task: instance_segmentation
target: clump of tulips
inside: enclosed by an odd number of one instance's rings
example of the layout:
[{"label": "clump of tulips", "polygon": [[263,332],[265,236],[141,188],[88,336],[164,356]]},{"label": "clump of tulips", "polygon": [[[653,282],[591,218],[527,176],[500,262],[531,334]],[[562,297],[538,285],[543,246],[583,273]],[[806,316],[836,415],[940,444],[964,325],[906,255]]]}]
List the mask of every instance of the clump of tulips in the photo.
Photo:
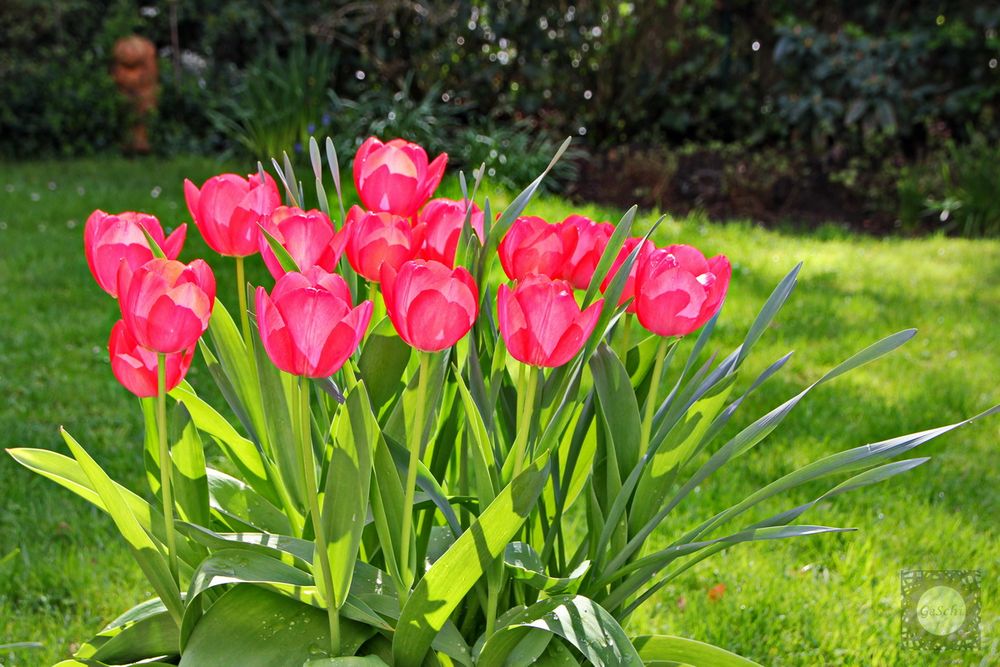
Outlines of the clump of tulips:
[{"label": "clump of tulips", "polygon": [[[212,250],[232,259],[238,282],[235,317],[217,296],[213,272],[203,260],[179,262],[186,227],[166,236],[157,218],[141,213],[92,213],[83,235],[86,258],[98,285],[117,300],[122,319],[113,326],[108,346],[113,375],[141,401],[147,432],[143,451],[153,503],[113,482],[77,441],[62,432],[72,457],[45,450],[11,449],[16,460],[93,503],[111,515],[157,595],[107,625],[66,664],[299,665],[522,665],[754,664],[734,654],[677,636],[628,634],[623,628],[635,609],[701,559],[737,544],[847,530],[798,522],[814,504],[916,467],[927,459],[890,460],[966,421],[833,454],[775,480],[732,507],[716,509],[698,526],[663,525],[670,512],[706,479],[760,443],[813,388],[893,350],[914,334],[895,333],[856,354],[722,444],[718,438],[748,395],[786,364],[786,354],[754,378],[742,377],[743,363],[794,288],[798,266],[779,284],[739,346],[727,355],[708,355],[708,344],[733,279],[730,261],[681,243],[661,244],[636,232],[634,207],[615,225],[573,214],[558,224],[524,213],[544,173],[499,214],[462,180],[461,199],[434,198],[448,161],[404,140],[369,138],[354,157],[353,177],[361,204],[345,210],[337,156],[329,140],[326,153],[340,215],[331,215],[318,142],[309,146],[319,209],[306,210],[304,191],[287,159],[272,177],[261,168],[246,178],[228,173],[183,187],[192,221]],[[232,422],[184,380],[197,351],[227,403]],[[772,514],[752,510],[806,483],[832,478],[825,493]],[[246,285],[244,263],[259,252],[274,284]],[[672,537],[666,548],[652,549],[646,540],[656,531]]]}]

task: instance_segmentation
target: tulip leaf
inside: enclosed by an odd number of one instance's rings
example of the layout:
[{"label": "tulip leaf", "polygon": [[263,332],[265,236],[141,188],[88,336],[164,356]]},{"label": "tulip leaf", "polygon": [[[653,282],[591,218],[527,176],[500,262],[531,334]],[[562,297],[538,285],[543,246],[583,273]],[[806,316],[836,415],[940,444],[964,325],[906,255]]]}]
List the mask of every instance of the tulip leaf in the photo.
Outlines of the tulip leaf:
[{"label": "tulip leaf", "polygon": [[797,284],[797,277],[802,267],[802,262],[799,262],[777,285],[754,321],[740,347],[736,362],[737,367],[748,356],[751,349],[770,325],[774,318],[787,300]]},{"label": "tulip leaf", "polygon": [[116,665],[145,660],[153,656],[176,656],[180,647],[178,626],[159,599],[140,604],[111,623],[95,636],[83,644],[73,657],[80,659],[88,659]]},{"label": "tulip leaf", "polygon": [[360,381],[347,397],[346,412],[339,420],[333,439],[332,454],[327,472],[321,515],[328,545],[327,551],[332,572],[334,602],[338,608],[344,604],[350,587],[369,504],[369,493],[371,484],[373,451],[381,435],[369,401],[364,382]]},{"label": "tulip leaf", "polygon": [[583,305],[589,305],[600,291],[600,287],[606,277],[625,242],[631,233],[638,206],[633,205],[623,216],[617,225],[607,244],[595,269],[583,300]]},{"label": "tulip leaf", "polygon": [[387,408],[393,406],[393,399],[400,394],[404,385],[401,379],[412,355],[412,348],[397,335],[389,318],[385,317],[370,329],[365,340],[358,367],[360,376],[365,378],[373,410],[377,416],[382,416]]},{"label": "tulip leaf", "polygon": [[302,270],[297,264],[294,259],[280,242],[262,225],[258,223],[259,230],[265,239],[280,265],[285,272],[299,272]]},{"label": "tulip leaf", "polygon": [[198,429],[212,436],[232,464],[237,468],[248,484],[274,504],[280,504],[270,481],[264,460],[254,443],[240,435],[227,420],[212,407],[182,383],[171,391],[170,395],[185,406]]},{"label": "tulip leaf", "polygon": [[520,642],[532,633],[543,632],[563,638],[577,649],[589,663],[598,667],[618,667],[624,665],[642,665],[640,657],[622,628],[610,613],[588,598],[574,595],[560,595],[539,602],[526,609],[507,625],[493,634],[484,644],[477,663],[477,667],[502,667],[509,663],[508,658]]},{"label": "tulip leaf", "polygon": [[130,548],[135,559],[175,621],[179,621],[183,613],[183,609],[178,588],[170,572],[166,558],[139,523],[118,491],[116,485],[98,464],[68,432],[61,430],[62,437],[104,504],[106,510]]},{"label": "tulip leaf", "polygon": [[[30,470],[59,484],[103,511],[108,512],[106,505],[85,473],[78,462],[74,459],[50,450],[23,448],[6,450],[19,463]],[[119,484],[115,483],[116,490],[142,528],[161,544],[165,543],[164,526],[164,518],[158,509],[150,505],[142,498]],[[179,558],[193,567],[200,559],[196,551],[190,548],[186,541],[182,540],[177,543]]]},{"label": "tulip leaf", "polygon": [[215,469],[207,468],[207,477],[212,509],[226,516],[235,518],[257,530],[281,534],[288,534],[292,533],[288,517],[272,503],[244,482]]},{"label": "tulip leaf", "polygon": [[476,486],[476,495],[480,503],[484,506],[492,502],[496,494],[496,490],[499,486],[499,481],[496,475],[496,466],[488,430],[481,414],[459,371],[455,369],[453,374],[462,399],[467,424],[466,431],[469,435],[469,441],[468,446],[473,467]]},{"label": "tulip leaf", "polygon": [[578,589],[584,575],[590,567],[590,561],[584,561],[578,566],[566,577],[552,577],[547,574],[541,556],[527,543],[515,541],[507,545],[504,552],[504,563],[513,578],[524,582],[532,587],[550,594],[557,593],[575,593]]},{"label": "tulip leaf", "polygon": [[[303,665],[307,660],[321,658],[331,645],[325,611],[251,584],[237,584],[209,608],[194,627],[180,662],[181,667],[198,667],[206,664],[215,667],[272,667],[276,665]],[[353,654],[376,630],[345,619],[341,619],[341,645],[345,653]]]},{"label": "tulip leaf", "polygon": [[686,664],[699,666],[708,665],[715,667],[760,667],[757,663],[715,646],[687,638],[663,635],[645,635],[633,639],[633,643],[643,663],[647,665]]},{"label": "tulip leaf", "polygon": [[143,225],[137,225],[144,236],[151,251],[154,257],[164,259],[166,256],[163,250],[157,242]]},{"label": "tulip leaf", "polygon": [[210,520],[208,488],[206,474],[206,465],[202,441],[195,426],[183,404],[179,404],[173,411],[173,422],[171,432],[170,456],[173,463],[172,478],[174,497],[180,512],[180,519],[208,526]]},{"label": "tulip leaf", "polygon": [[630,471],[637,463],[641,454],[638,450],[641,433],[641,423],[638,404],[631,384],[631,380],[623,364],[615,354],[606,344],[601,343],[589,361],[594,380],[594,385],[600,400],[600,405],[605,416],[605,423],[611,426],[608,430],[609,439],[613,442],[618,471]]},{"label": "tulip leaf", "polygon": [[434,639],[451,615],[519,530],[533,508],[548,476],[548,467],[543,456],[535,460],[519,475],[512,480],[437,562],[432,566],[418,583],[403,609],[393,641],[393,656],[398,667],[419,667]]}]

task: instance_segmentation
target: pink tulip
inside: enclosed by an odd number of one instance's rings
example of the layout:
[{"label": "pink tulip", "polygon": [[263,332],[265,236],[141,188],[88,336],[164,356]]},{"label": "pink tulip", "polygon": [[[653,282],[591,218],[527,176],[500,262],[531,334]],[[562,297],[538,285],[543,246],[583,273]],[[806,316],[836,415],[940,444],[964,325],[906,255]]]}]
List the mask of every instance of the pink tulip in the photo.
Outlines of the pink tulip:
[{"label": "pink tulip", "polygon": [[[158,395],[157,354],[139,345],[129,332],[123,320],[119,320],[112,329],[108,345],[111,367],[116,378],[127,390],[140,397],[152,397]],[[192,362],[194,354],[194,346],[181,352],[165,355],[166,365],[166,390],[170,391],[179,384],[186,374]]]},{"label": "pink tulip", "polygon": [[301,273],[289,272],[278,279],[270,295],[262,286],[256,290],[256,309],[259,332],[265,350],[272,361],[280,370],[296,375],[316,378],[332,376],[355,351],[363,338],[372,314],[372,303],[367,300],[352,309],[349,289],[343,279],[318,267],[312,267]]},{"label": "pink tulip", "polygon": [[534,216],[524,216],[516,219],[499,244],[498,253],[501,264],[507,276],[512,280],[519,280],[531,274],[538,274],[560,279],[566,257],[565,248],[559,226],[550,224],[541,218]]},{"label": "pink tulip", "polygon": [[130,274],[124,261],[118,277],[119,301],[122,317],[129,332],[141,346],[153,351],[166,354],[176,353],[192,347],[207,328],[214,303],[216,286],[213,272],[203,260],[195,260],[189,266],[174,260],[156,258],[144,264]]},{"label": "pink tulip", "polygon": [[124,260],[130,272],[152,259],[154,255],[142,230],[146,231],[169,259],[177,259],[185,239],[187,225],[181,225],[166,239],[158,218],[148,214],[136,212],[125,212],[117,214],[109,214],[97,209],[88,218],[84,231],[84,245],[86,258],[92,274],[101,288],[116,299],[119,291],[117,285],[119,266]]},{"label": "pink tulip", "polygon": [[[327,215],[317,210],[304,211],[300,208],[280,206],[261,224],[263,228],[275,238],[290,255],[300,270],[304,270],[317,265],[328,272],[334,272],[346,245],[347,239],[346,233],[336,233]],[[260,253],[268,269],[276,280],[280,278],[285,272],[264,235],[260,233],[259,240]]]},{"label": "pink tulip", "polygon": [[236,174],[223,174],[209,178],[200,190],[187,178],[184,183],[185,198],[193,220],[209,246],[215,251],[223,255],[242,257],[252,255],[258,251],[259,224],[280,204],[280,196],[273,178],[265,172],[263,182],[259,174],[253,174],[244,179]]},{"label": "pink tulip", "polygon": [[421,246],[423,239],[423,224],[412,227],[405,218],[385,212],[365,212],[355,205],[348,213],[345,228],[347,237],[346,254],[351,265],[358,274],[371,281],[378,282],[383,263],[397,269],[405,262],[415,257]]},{"label": "pink tulip", "polygon": [[390,265],[383,265],[381,283],[388,315],[401,338],[414,348],[428,352],[440,351],[453,345],[470,331],[478,314],[479,293],[471,275],[464,267],[451,268],[437,261],[412,260],[403,264],[397,273]]},{"label": "pink tulip", "polygon": [[515,359],[533,366],[558,367],[570,361],[581,349],[596,325],[603,302],[601,298],[582,312],[575,299],[572,286],[564,280],[552,280],[544,276],[532,275],[519,282],[513,290],[506,285],[500,285],[498,293],[498,316],[501,334],[510,353]]},{"label": "pink tulip", "polygon": [[720,255],[706,260],[700,251],[688,245],[674,245],[650,252],[639,268],[635,283],[637,318],[645,328],[661,336],[683,336],[701,327],[717,312],[726,293],[731,275],[731,267],[727,257]]},{"label": "pink tulip", "polygon": [[[419,222],[425,226],[424,243],[419,255],[423,259],[437,261],[450,267],[454,266],[458,243],[465,221],[467,209],[467,203],[443,198],[429,201],[419,213]],[[471,203],[470,223],[482,244],[484,237],[484,214],[475,203]]]},{"label": "pink tulip", "polygon": [[420,146],[401,139],[393,139],[385,144],[375,137],[369,137],[356,152],[353,168],[355,186],[363,204],[369,211],[386,212],[408,218],[412,217],[430,197],[439,185],[447,162],[447,154],[441,154],[429,164],[425,150]]},{"label": "pink tulip", "polygon": [[[635,296],[635,279],[639,266],[646,256],[655,249],[655,245],[650,241],[635,237],[631,237],[626,239],[600,287],[602,294],[606,291],[617,272],[637,245],[642,244],[642,248],[627,277],[619,301],[619,306]],[[626,312],[635,314],[636,310],[636,304],[634,300],[628,307]]]},{"label": "pink tulip", "polygon": [[570,215],[559,225],[565,251],[565,261],[561,275],[577,289],[587,289],[603,253],[614,231],[614,226],[609,223],[599,223],[579,215]]}]

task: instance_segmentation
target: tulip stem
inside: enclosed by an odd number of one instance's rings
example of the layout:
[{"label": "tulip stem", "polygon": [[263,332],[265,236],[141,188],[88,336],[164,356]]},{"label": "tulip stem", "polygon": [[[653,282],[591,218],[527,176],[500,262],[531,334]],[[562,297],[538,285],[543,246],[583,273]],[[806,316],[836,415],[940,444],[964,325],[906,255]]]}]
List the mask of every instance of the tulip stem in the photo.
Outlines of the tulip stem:
[{"label": "tulip stem", "polygon": [[250,351],[252,342],[248,311],[244,259],[242,256],[235,257],[236,265],[236,275],[238,299],[241,326],[244,339],[248,352]]},{"label": "tulip stem", "polygon": [[538,381],[535,368],[530,366],[524,366],[522,370],[522,382],[528,386],[518,388],[524,390],[524,398],[518,418],[517,432],[513,448],[514,462],[513,477],[517,476],[524,468],[528,437],[530,432],[535,406],[535,398]]},{"label": "tulip stem", "polygon": [[157,405],[159,448],[159,464],[165,535],[167,544],[169,567],[174,582],[179,586],[179,572],[173,514],[173,504],[171,484],[172,472],[172,462],[169,449],[168,436],[168,428],[166,412],[166,355],[162,353],[157,353]]},{"label": "tulip stem", "polygon": [[319,576],[320,589],[326,603],[330,637],[331,657],[339,657],[341,649],[339,611],[334,598],[333,583],[325,533],[319,503],[316,476],[316,464],[312,441],[309,385],[307,377],[299,377],[301,435],[300,439],[300,452],[308,501],[310,505],[310,512],[320,569]]},{"label": "tulip stem", "polygon": [[430,368],[431,353],[419,352],[419,375],[413,420],[409,434],[409,463],[406,482],[402,520],[399,567],[405,580],[398,590],[401,608],[405,603],[410,592],[409,587],[416,578],[416,566],[411,570],[409,562],[410,533],[412,529],[413,511],[417,475],[421,454],[425,416],[426,393]]},{"label": "tulip stem", "polygon": [[656,350],[649,390],[646,399],[644,416],[641,428],[639,452],[640,456],[644,455],[649,443],[651,435],[653,417],[655,413],[660,382],[665,358],[670,339],[666,337],[661,337]]}]

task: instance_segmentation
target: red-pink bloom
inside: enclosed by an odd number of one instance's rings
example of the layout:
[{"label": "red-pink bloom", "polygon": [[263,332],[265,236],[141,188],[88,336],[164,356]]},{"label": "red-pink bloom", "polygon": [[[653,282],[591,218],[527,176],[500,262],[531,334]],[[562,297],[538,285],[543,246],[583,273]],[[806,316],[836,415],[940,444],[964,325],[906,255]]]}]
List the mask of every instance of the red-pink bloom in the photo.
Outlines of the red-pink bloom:
[{"label": "red-pink bloom", "polygon": [[[262,223],[263,228],[275,238],[290,255],[300,270],[304,270],[317,265],[328,272],[334,272],[342,254],[347,241],[347,233],[336,233],[327,215],[317,210],[305,211],[299,208],[280,206]],[[264,234],[259,234],[259,246],[262,258],[274,278],[280,278],[285,272],[277,258]]]},{"label": "red-pink bloom", "polygon": [[199,190],[189,179],[184,181],[185,198],[193,220],[209,246],[218,253],[230,256],[250,256],[258,251],[259,224],[280,204],[280,196],[273,178],[265,173],[262,181],[259,174],[253,174],[245,178],[232,174],[223,174],[209,178]]},{"label": "red-pink bloom", "polygon": [[383,264],[387,264],[396,270],[405,262],[416,257],[423,241],[423,224],[412,227],[405,218],[385,212],[366,212],[354,205],[348,213],[345,228],[347,237],[346,254],[351,265],[358,274],[371,281],[378,282]]},{"label": "red-pink bloom", "polygon": [[[157,353],[140,346],[129,332],[124,322],[120,319],[112,329],[108,345],[111,367],[116,378],[127,390],[140,397],[152,397],[158,394]],[[170,391],[179,384],[186,374],[192,362],[194,354],[194,346],[183,351],[165,355],[166,367],[166,390]]]},{"label": "red-pink bloom", "polygon": [[86,258],[92,274],[101,288],[113,297],[119,296],[117,283],[119,267],[123,260],[130,272],[155,257],[142,230],[149,234],[169,259],[177,259],[185,239],[187,225],[181,225],[166,239],[158,218],[148,214],[136,212],[125,212],[117,214],[109,214],[96,209],[88,218],[84,231],[84,245]]},{"label": "red-pink bloom", "polygon": [[[642,243],[642,247],[626,279],[619,301],[619,306],[635,296],[635,280],[638,269],[645,257],[656,248],[651,241],[636,237],[631,237],[626,239],[600,287],[602,294],[606,291],[617,272],[637,245]],[[634,300],[627,308],[628,313],[636,313],[636,304]]]},{"label": "red-pink bloom", "polygon": [[256,290],[256,310],[259,331],[264,348],[272,362],[281,370],[297,375],[316,378],[332,376],[356,350],[364,335],[372,315],[372,302],[366,301],[352,308],[349,289],[343,279],[318,267],[313,267],[301,273],[291,271],[278,279],[270,295],[262,286]]},{"label": "red-pink bloom", "polygon": [[583,216],[574,214],[567,217],[560,225],[560,233],[562,237],[565,254],[562,277],[569,281],[576,289],[587,289],[603,253],[614,230],[614,226],[607,222],[599,223]]},{"label": "red-pink bloom", "polygon": [[478,314],[479,293],[471,275],[464,267],[451,268],[437,261],[414,260],[403,263],[398,272],[388,265],[383,266],[381,283],[388,315],[401,338],[414,348],[429,352],[440,351],[453,345],[470,331]]},{"label": "red-pink bloom", "polygon": [[[465,202],[442,198],[438,198],[427,203],[419,214],[419,222],[425,226],[424,243],[419,255],[423,259],[437,261],[450,267],[454,266],[458,243],[465,222],[467,207]],[[471,208],[470,223],[482,244],[484,237],[484,214],[475,203],[470,202]]]},{"label": "red-pink bloom", "polygon": [[203,260],[195,260],[189,266],[174,260],[156,258],[144,264],[130,274],[124,262],[118,278],[119,304],[125,325],[138,344],[152,351],[167,354],[179,352],[192,347],[207,328],[214,303],[216,287],[214,276],[208,265]]},{"label": "red-pink bloom", "polygon": [[538,274],[560,279],[566,257],[565,248],[559,226],[550,224],[541,218],[534,216],[525,216],[516,219],[498,246],[498,253],[501,264],[507,276],[512,280],[519,280],[531,274]]},{"label": "red-pink bloom", "polygon": [[500,285],[498,293],[498,315],[500,330],[508,350],[515,359],[533,366],[556,367],[567,363],[579,352],[596,325],[603,302],[601,298],[582,312],[576,301],[572,286],[564,280],[552,280],[544,276],[532,275],[519,282],[513,290],[506,285]]},{"label": "red-pink bloom", "polygon": [[425,150],[418,145],[401,139],[394,139],[385,143],[374,137],[369,137],[356,152],[353,168],[354,182],[361,201],[368,210],[390,213],[408,218],[413,216],[435,191],[441,180],[447,161],[447,154],[441,154],[429,164]]},{"label": "red-pink bloom", "polygon": [[706,260],[700,251],[688,245],[673,245],[650,253],[639,267],[635,283],[637,318],[645,328],[661,336],[683,336],[701,327],[717,312],[726,293],[731,275],[731,267],[727,257],[720,255]]}]

